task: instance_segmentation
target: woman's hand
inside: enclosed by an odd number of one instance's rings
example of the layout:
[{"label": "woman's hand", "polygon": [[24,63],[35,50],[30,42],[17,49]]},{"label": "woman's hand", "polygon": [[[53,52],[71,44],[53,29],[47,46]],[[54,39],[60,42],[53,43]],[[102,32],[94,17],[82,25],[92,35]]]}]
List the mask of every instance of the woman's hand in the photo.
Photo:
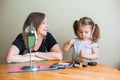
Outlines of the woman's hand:
[{"label": "woman's hand", "polygon": [[31,56],[35,56],[35,53],[26,53],[28,54],[24,54],[24,55],[29,56],[31,54]]}]

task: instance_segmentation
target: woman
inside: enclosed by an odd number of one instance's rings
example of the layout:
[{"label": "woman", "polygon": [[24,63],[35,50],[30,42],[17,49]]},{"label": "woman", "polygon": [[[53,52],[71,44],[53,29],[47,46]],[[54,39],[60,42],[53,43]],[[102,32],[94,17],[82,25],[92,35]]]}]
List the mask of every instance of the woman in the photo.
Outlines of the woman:
[{"label": "woman", "polygon": [[51,33],[48,32],[48,26],[46,17],[44,13],[34,12],[32,12],[27,18],[23,26],[23,30],[21,34],[19,34],[13,42],[6,56],[6,61],[7,63],[14,62],[22,62],[29,61],[29,50],[25,47],[24,38],[23,39],[26,27],[30,26],[32,23],[32,25],[36,30],[38,38],[35,43],[35,46],[31,49],[33,50],[31,54],[32,55],[31,59],[34,60],[61,60],[62,58],[62,52],[59,46],[54,38],[51,34]]}]

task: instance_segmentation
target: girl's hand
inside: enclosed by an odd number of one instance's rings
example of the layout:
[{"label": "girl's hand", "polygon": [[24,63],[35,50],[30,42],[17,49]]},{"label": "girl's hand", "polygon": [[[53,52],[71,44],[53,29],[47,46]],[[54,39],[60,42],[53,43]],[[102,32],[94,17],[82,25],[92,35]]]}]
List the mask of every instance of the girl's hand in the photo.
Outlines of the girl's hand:
[{"label": "girl's hand", "polygon": [[85,51],[84,53],[81,49],[80,52],[80,57],[85,58],[86,58],[87,55],[85,53]]},{"label": "girl's hand", "polygon": [[65,43],[64,44],[62,50],[64,52],[66,52],[70,50],[71,48],[71,46],[72,48],[75,42],[76,41],[72,39],[70,40],[69,40]]},{"label": "girl's hand", "polygon": [[76,40],[73,39],[69,40],[69,45],[71,45],[71,46],[76,42],[74,41]]}]

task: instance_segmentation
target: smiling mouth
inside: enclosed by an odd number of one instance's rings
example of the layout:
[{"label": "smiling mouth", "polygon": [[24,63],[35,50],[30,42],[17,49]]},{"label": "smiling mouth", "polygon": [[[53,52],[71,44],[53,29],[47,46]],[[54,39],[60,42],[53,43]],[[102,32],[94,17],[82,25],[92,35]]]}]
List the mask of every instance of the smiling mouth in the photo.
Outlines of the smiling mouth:
[{"label": "smiling mouth", "polygon": [[43,29],[43,31],[47,32],[49,30],[47,29]]}]

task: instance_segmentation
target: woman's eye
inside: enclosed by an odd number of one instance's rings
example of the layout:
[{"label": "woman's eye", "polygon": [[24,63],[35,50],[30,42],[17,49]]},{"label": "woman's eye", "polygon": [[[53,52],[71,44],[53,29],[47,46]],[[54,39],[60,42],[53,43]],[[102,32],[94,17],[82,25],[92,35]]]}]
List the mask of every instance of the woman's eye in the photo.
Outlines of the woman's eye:
[{"label": "woman's eye", "polygon": [[45,24],[45,22],[42,22],[42,24]]}]

